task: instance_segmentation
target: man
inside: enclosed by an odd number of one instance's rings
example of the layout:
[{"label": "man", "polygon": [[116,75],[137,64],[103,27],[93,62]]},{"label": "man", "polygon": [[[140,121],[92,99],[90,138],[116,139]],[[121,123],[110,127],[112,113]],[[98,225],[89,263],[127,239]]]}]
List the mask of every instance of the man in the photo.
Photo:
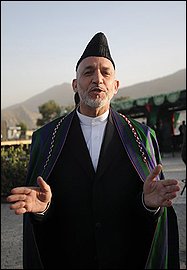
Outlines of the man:
[{"label": "man", "polygon": [[171,203],[179,190],[178,180],[172,179],[164,180],[161,170],[160,156],[154,131],[148,127],[115,112],[110,106],[110,101],[117,92],[119,87],[119,82],[115,77],[115,64],[111,56],[106,37],[103,33],[97,33],[88,44],[76,66],[76,78],[72,83],[72,87],[79,97],[79,105],[69,114],[64,118],[58,118],[34,132],[26,187],[20,187],[13,189],[8,201],[12,203],[10,207],[17,214],[24,214],[24,269],[55,268],[72,269],[179,269],[178,238],[178,232],[176,216]]}]

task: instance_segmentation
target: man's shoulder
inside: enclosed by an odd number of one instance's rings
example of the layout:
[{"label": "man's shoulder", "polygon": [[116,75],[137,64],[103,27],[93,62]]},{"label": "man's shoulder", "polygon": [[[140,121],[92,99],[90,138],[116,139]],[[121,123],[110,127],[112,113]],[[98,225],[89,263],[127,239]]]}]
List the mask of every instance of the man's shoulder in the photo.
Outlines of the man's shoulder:
[{"label": "man's shoulder", "polygon": [[145,139],[147,136],[149,134],[154,137],[156,136],[154,129],[153,129],[149,126],[145,124],[140,122],[132,117],[115,111],[113,111],[115,115],[122,120],[121,123],[124,127],[125,128],[130,128],[132,130],[134,128],[136,132],[137,132],[140,137]]},{"label": "man's shoulder", "polygon": [[35,132],[41,132],[47,129],[53,128],[62,118],[65,118],[61,116],[57,118],[56,118],[49,122],[38,128]]},{"label": "man's shoulder", "polygon": [[120,113],[116,111],[114,111],[118,116],[119,117],[124,120],[124,123],[127,123],[129,125],[131,124],[132,125],[136,128],[139,128],[144,130],[148,129],[152,129],[149,126],[140,122],[134,118],[130,116]]},{"label": "man's shoulder", "polygon": [[66,119],[68,120],[73,112],[70,112],[70,113],[64,116],[59,116],[61,117],[56,118],[42,126],[33,132],[36,134],[44,133],[52,131],[56,128],[57,129],[65,120]]}]

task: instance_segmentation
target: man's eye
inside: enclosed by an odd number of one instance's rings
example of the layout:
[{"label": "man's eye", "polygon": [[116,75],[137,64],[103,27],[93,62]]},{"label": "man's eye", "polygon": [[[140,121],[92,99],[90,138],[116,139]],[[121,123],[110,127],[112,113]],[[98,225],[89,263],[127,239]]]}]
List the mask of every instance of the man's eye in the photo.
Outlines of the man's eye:
[{"label": "man's eye", "polygon": [[108,72],[104,72],[105,77],[106,76],[110,76],[110,73]]},{"label": "man's eye", "polygon": [[105,71],[104,69],[102,73],[104,74],[102,75],[110,76],[111,74],[111,73],[107,68]]},{"label": "man's eye", "polygon": [[88,75],[86,76],[91,75],[92,72],[91,71],[87,71],[83,73],[85,74],[83,75]]}]

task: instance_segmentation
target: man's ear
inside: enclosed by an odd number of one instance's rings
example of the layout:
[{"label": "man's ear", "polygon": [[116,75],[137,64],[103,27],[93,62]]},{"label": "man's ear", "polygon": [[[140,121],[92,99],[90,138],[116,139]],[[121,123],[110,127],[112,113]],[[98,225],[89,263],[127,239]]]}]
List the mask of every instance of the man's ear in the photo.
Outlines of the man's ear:
[{"label": "man's ear", "polygon": [[77,93],[77,79],[73,79],[72,83],[72,87],[75,93],[76,91]]},{"label": "man's ear", "polygon": [[117,80],[115,80],[115,90],[114,94],[117,94],[119,87],[119,81]]}]

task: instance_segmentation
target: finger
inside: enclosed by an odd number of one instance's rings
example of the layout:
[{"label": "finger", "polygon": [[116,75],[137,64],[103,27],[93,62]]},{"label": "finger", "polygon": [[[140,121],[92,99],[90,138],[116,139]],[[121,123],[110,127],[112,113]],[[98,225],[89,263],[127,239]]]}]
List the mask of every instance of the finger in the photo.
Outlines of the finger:
[{"label": "finger", "polygon": [[19,208],[21,209],[16,209],[15,212],[16,215],[20,215],[26,213],[28,211],[24,208]]},{"label": "finger", "polygon": [[175,192],[171,192],[173,193],[169,193],[167,197],[168,200],[172,200],[177,197],[177,193]]},{"label": "finger", "polygon": [[155,180],[155,179],[160,173],[162,169],[162,165],[160,164],[158,164],[152,171],[147,178],[146,181],[151,181]]},{"label": "finger", "polygon": [[29,194],[31,191],[32,190],[28,187],[15,187],[17,188],[13,188],[11,191],[11,194]]},{"label": "finger", "polygon": [[170,207],[172,205],[172,201],[171,200],[167,200],[163,202],[162,206],[165,207]]},{"label": "finger", "polygon": [[37,182],[41,189],[41,192],[45,192],[43,193],[49,192],[50,189],[48,184],[45,182],[41,176],[40,175],[37,179]]},{"label": "finger", "polygon": [[180,191],[180,189],[179,185],[172,184],[170,185],[165,185],[165,191],[168,193],[172,192],[176,192]]},{"label": "finger", "polygon": [[20,201],[24,201],[26,198],[26,194],[14,194],[16,195],[11,195],[7,197],[7,201],[10,202]]},{"label": "finger", "polygon": [[172,186],[172,185],[175,186],[179,187],[179,181],[175,179],[165,179],[167,180],[162,180],[161,182],[165,187]]},{"label": "finger", "polygon": [[25,202],[23,201],[19,201],[13,204],[11,204],[9,208],[12,210],[23,208],[25,207]]}]

